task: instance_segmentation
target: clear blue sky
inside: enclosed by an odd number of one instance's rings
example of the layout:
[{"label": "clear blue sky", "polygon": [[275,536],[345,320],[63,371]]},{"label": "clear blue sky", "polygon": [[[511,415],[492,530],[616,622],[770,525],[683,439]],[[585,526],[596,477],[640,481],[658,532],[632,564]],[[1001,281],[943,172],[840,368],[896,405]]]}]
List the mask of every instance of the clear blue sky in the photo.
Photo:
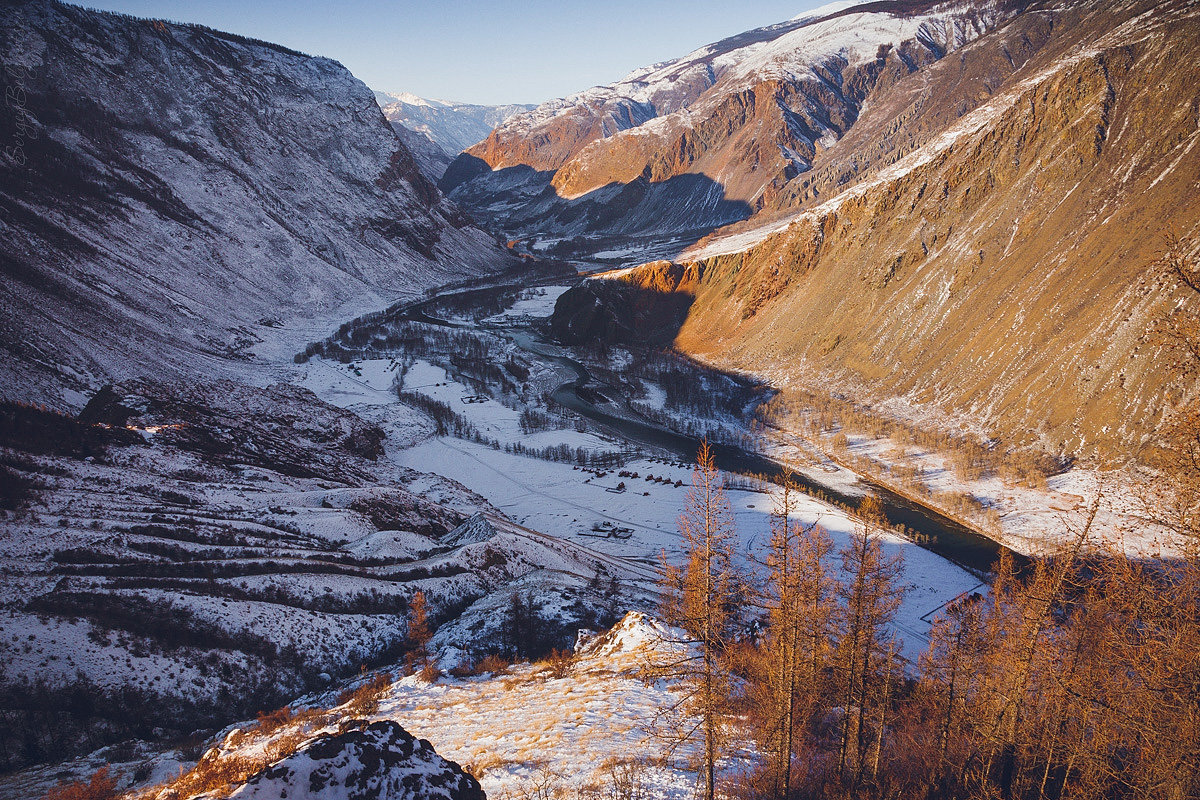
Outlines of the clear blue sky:
[{"label": "clear blue sky", "polygon": [[487,104],[515,102],[536,103],[596,85],[613,82],[635,68],[685,54],[694,48],[743,31],[782,21],[822,4],[827,0],[751,0],[610,0],[594,2],[539,0],[449,0],[420,2],[273,0],[75,0],[82,5],[152,17],[197,23],[281,44],[308,53],[335,58],[373,89],[410,91],[423,96]]}]

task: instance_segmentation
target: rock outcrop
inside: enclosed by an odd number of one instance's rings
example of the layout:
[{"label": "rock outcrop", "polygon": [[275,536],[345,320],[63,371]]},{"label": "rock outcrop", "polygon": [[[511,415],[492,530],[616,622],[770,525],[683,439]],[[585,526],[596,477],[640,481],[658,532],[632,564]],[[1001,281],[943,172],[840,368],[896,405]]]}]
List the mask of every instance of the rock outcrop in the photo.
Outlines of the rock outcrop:
[{"label": "rock outcrop", "polygon": [[316,800],[486,800],[478,781],[455,763],[439,756],[428,741],[414,737],[393,721],[379,721],[359,730],[319,737],[296,752],[254,776],[228,796],[240,800],[292,797]]},{"label": "rock outcrop", "polygon": [[694,269],[688,275],[683,268],[668,262],[658,262],[605,280],[586,281],[559,296],[551,322],[551,332],[555,339],[566,344],[579,344],[592,341],[630,345],[668,346],[672,344],[686,320],[694,295],[696,275]]}]

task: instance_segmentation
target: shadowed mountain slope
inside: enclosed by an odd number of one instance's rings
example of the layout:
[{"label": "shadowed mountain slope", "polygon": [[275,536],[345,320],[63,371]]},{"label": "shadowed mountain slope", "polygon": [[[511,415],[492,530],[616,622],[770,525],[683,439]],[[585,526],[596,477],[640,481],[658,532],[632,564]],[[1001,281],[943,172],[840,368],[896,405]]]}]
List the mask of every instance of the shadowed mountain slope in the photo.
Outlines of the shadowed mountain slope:
[{"label": "shadowed mountain slope", "polygon": [[493,240],[474,227],[423,178],[363,84],[336,62],[201,28],[90,11],[45,0],[29,0],[0,6],[0,46],[10,113],[0,114],[0,293],[6,310],[0,325],[0,384],[11,397],[79,407],[83,392],[105,379],[149,372],[229,373],[264,338],[280,341],[278,351],[311,337],[312,328],[445,282],[508,264]]}]

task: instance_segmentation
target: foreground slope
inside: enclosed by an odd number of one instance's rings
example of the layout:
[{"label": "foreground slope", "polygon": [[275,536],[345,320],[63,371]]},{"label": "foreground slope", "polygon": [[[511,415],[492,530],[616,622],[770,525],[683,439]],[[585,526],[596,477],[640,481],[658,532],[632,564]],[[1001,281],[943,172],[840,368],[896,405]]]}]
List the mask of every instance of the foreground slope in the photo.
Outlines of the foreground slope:
[{"label": "foreground slope", "polygon": [[28,772],[10,785],[31,795],[68,776],[85,779],[101,763],[110,763],[132,798],[190,797],[206,787],[211,797],[328,797],[334,779],[343,785],[340,797],[379,796],[380,784],[410,774],[402,783],[412,793],[381,796],[471,798],[481,789],[494,797],[547,797],[569,792],[583,796],[688,797],[697,776],[690,762],[696,748],[668,740],[673,724],[689,717],[669,710],[680,702],[685,691],[672,678],[654,679],[652,666],[680,658],[679,631],[633,611],[602,636],[581,637],[574,655],[536,663],[490,663],[487,670],[440,676],[432,682],[418,674],[401,677],[389,670],[342,684],[346,691],[308,695],[282,710],[227,728],[204,744],[203,756],[166,750],[119,754],[109,750],[57,766],[58,772]]},{"label": "foreground slope", "polygon": [[496,515],[488,501],[454,481],[393,463],[402,436],[421,439],[433,434],[434,422],[408,407],[395,407],[386,430],[284,383],[263,389],[222,381],[205,384],[129,381],[103,393],[77,418],[8,403],[0,406],[0,557],[7,578],[0,590],[0,753],[0,771],[127,737],[158,738],[226,724],[233,715],[251,714],[370,664],[395,662],[409,647],[406,618],[411,598],[422,591],[431,619],[440,623],[435,643],[446,668],[476,652],[512,647],[509,608],[514,593],[522,593],[538,648],[570,646],[577,628],[610,623],[621,603],[646,600],[658,576],[653,567],[516,525]]},{"label": "foreground slope", "polygon": [[9,396],[78,407],[84,399],[77,392],[101,380],[161,369],[168,372],[227,371],[275,326],[317,316],[332,319],[492,267],[502,257],[490,238],[470,226],[417,171],[410,151],[399,142],[365,86],[336,62],[210,30],[84,10],[48,0],[25,0],[0,7],[0,43],[11,112],[0,116],[0,259],[5,316],[0,323],[0,385]]}]

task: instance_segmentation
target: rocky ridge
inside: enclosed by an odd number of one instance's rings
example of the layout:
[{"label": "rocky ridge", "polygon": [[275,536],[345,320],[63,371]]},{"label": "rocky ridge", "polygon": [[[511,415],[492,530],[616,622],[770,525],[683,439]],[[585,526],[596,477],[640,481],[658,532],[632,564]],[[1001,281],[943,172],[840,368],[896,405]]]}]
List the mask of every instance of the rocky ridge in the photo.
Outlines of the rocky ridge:
[{"label": "rocky ridge", "polygon": [[849,131],[863,110],[867,97],[957,50],[999,25],[1014,12],[1009,4],[873,3],[846,10],[841,3],[796,20],[746,33],[700,49],[681,58],[636,71],[617,84],[588,90],[513,117],[459,157],[440,185],[480,219],[507,232],[570,242],[579,253],[611,249],[613,240],[673,235],[686,243],[715,228],[742,220],[774,205],[786,182],[812,169],[815,160]]}]

